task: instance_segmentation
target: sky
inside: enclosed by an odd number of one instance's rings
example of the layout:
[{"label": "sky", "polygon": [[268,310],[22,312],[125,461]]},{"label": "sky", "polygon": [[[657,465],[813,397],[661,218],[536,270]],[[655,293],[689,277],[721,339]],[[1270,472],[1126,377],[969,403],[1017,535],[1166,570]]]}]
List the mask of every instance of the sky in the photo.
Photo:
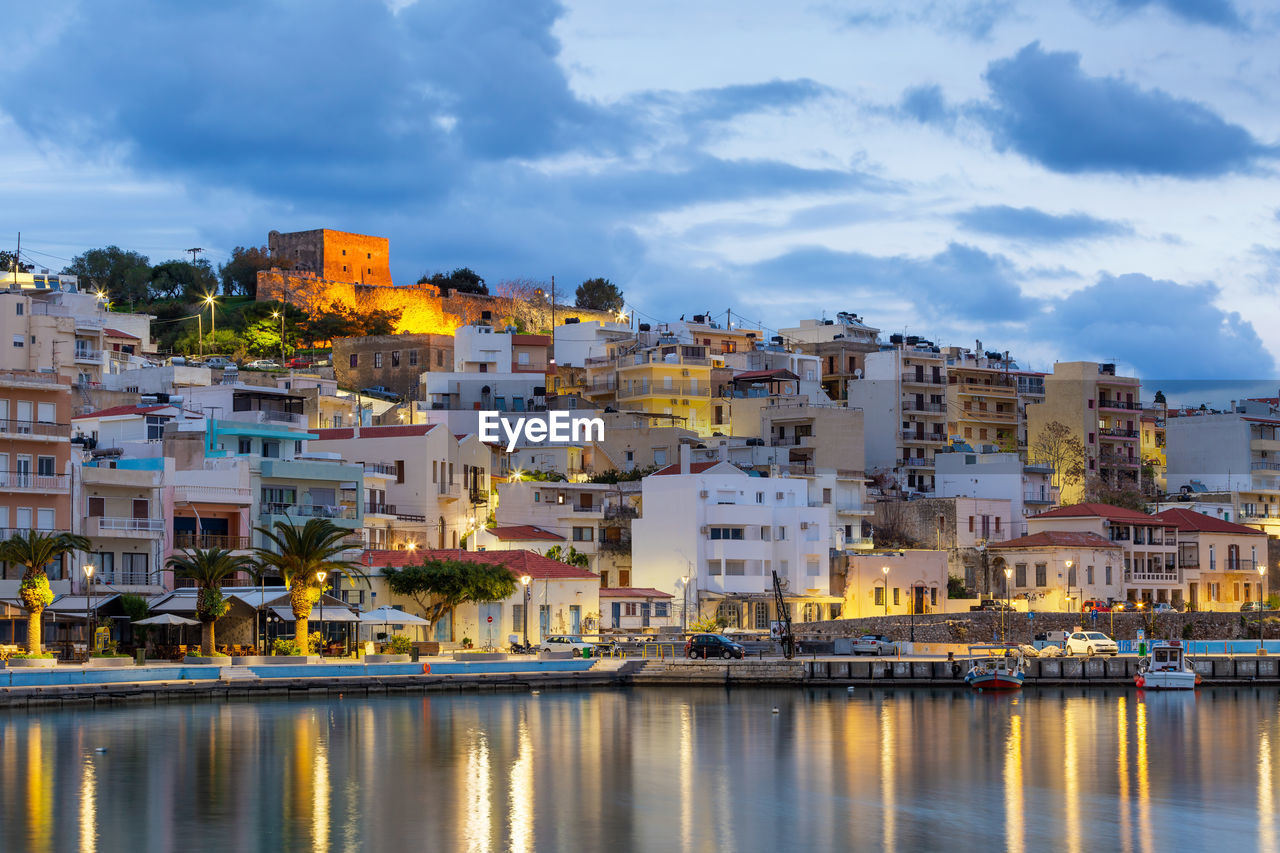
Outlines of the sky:
[{"label": "sky", "polygon": [[1261,0],[927,0],[919,2],[547,2],[543,0],[229,0],[215,4],[177,4],[160,0],[50,0],[7,5],[8,52],[0,78],[0,248],[22,239],[24,253],[55,268],[87,248],[116,244],[164,261],[199,245],[216,265],[237,245],[265,245],[267,232],[330,228],[387,236],[396,282],[468,265],[488,280],[552,278],[568,291],[588,277],[606,276],[621,288],[638,320],[651,322],[707,311],[771,330],[848,310],[885,331],[922,335],[938,343],[1012,351],[1025,368],[1050,369],[1054,360],[1111,360],[1147,379],[1217,382],[1230,378],[1273,382],[1280,349],[1280,10]]}]

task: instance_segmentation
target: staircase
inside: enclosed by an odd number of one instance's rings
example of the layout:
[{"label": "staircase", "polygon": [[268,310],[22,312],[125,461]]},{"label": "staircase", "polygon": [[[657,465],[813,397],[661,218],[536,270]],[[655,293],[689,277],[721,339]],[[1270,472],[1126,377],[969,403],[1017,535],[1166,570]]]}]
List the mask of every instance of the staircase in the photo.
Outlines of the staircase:
[{"label": "staircase", "polygon": [[225,666],[221,668],[219,680],[226,681],[259,680],[258,676],[247,666]]}]

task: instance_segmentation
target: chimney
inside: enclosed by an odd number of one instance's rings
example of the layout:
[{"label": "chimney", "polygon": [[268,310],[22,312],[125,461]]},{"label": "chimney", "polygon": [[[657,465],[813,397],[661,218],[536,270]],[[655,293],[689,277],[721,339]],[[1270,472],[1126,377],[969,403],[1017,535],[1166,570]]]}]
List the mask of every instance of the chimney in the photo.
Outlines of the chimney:
[{"label": "chimney", "polygon": [[691,446],[685,443],[681,443],[679,450],[680,474],[690,474],[691,452]]}]

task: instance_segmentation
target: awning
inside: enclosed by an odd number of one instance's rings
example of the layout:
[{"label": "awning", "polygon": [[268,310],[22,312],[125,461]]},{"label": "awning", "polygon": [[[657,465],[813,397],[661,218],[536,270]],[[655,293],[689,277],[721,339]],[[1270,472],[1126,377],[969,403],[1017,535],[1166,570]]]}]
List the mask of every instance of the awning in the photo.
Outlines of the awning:
[{"label": "awning", "polygon": [[[322,614],[324,622],[360,622],[359,616],[345,607],[324,608],[323,613],[319,607],[312,609],[309,620],[313,622],[319,622]],[[292,609],[287,606],[275,606],[270,609],[284,621],[291,622],[295,621]]]}]

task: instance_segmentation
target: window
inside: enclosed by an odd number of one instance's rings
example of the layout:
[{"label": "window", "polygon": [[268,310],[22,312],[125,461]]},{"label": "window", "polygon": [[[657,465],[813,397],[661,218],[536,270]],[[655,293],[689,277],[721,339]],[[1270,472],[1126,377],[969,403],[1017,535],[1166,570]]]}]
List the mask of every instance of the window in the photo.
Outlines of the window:
[{"label": "window", "polygon": [[358,368],[358,361],[359,357],[358,354],[352,353],[349,357],[349,366],[352,368]]},{"label": "window", "polygon": [[822,500],[824,505],[829,505],[832,501],[832,488],[823,488],[822,494],[823,494]]},{"label": "window", "polygon": [[745,561],[741,560],[725,560],[725,575],[744,576],[746,573],[746,568]]},{"label": "window", "polygon": [[638,615],[638,611],[637,604],[633,602],[626,602],[624,605],[624,615],[633,617]]},{"label": "window", "polygon": [[97,552],[90,555],[90,561],[95,567],[98,580],[104,583],[115,583],[114,562],[115,553],[111,552]]},{"label": "window", "polygon": [[806,576],[815,577],[819,575],[819,559],[815,556],[811,556],[807,558],[806,567]]},{"label": "window", "polygon": [[1105,584],[1108,585],[1112,585],[1112,567],[1108,565],[1104,568]]},{"label": "window", "polygon": [[572,528],[572,537],[574,542],[589,542],[593,541],[593,527],[584,527],[576,526]]},{"label": "window", "polygon": [[36,473],[40,476],[53,476],[55,473],[55,458],[51,456],[39,456],[37,459],[37,468]]},{"label": "window", "polygon": [[36,528],[42,530],[50,530],[55,529],[56,525],[55,510],[52,508],[36,508]]},{"label": "window", "polygon": [[165,418],[150,415],[145,418],[148,441],[158,441],[162,439],[164,430]]},{"label": "window", "polygon": [[666,602],[655,602],[653,605],[653,616],[659,618],[665,618],[669,616],[670,612],[670,605]]},{"label": "window", "polygon": [[101,497],[89,497],[88,502],[88,517],[101,517],[105,516],[105,498]]},{"label": "window", "polygon": [[13,337],[13,346],[16,348],[20,348],[24,347],[24,335],[20,334],[14,334]]},{"label": "window", "polygon": [[374,352],[374,362],[373,366],[376,370],[382,368],[383,364],[383,352]]},{"label": "window", "polygon": [[1077,567],[1073,565],[1068,569],[1067,576],[1067,586],[1072,587],[1077,586]]},{"label": "window", "polygon": [[122,558],[123,575],[120,581],[127,584],[145,584],[149,582],[148,554],[144,553],[123,553]]},{"label": "window", "polygon": [[23,316],[25,305],[21,302],[17,302],[15,308],[16,306],[16,316]]},{"label": "window", "polygon": [[885,601],[884,595],[885,589],[881,586],[876,586],[874,589],[874,606],[883,606]]},{"label": "window", "polygon": [[408,354],[408,362],[409,366],[417,366],[419,362],[419,356],[418,351],[414,350],[410,350]]},{"label": "window", "polygon": [[391,354],[391,365],[394,369],[400,367],[400,351],[393,351]]},{"label": "window", "polygon": [[1087,566],[1086,571],[1086,582],[1089,586],[1094,584],[1094,566]]},{"label": "window", "polygon": [[241,437],[238,441],[238,454],[243,455],[252,454],[252,439]]},{"label": "window", "polygon": [[893,603],[896,607],[900,602],[900,588],[896,587],[893,590]]},{"label": "window", "polygon": [[718,560],[707,560],[707,570],[709,575],[714,576],[720,576],[722,573],[722,561]]},{"label": "window", "polygon": [[1026,582],[1027,568],[1025,563],[1017,563],[1015,566],[1015,585],[1019,587],[1026,587]]},{"label": "window", "polygon": [[778,541],[782,541],[786,540],[786,526],[779,526],[777,529],[777,534],[776,538]]},{"label": "window", "polygon": [[937,606],[937,588],[933,586],[930,590],[930,606]]},{"label": "window", "polygon": [[971,533],[975,532],[975,517],[972,515],[968,517],[968,531]]},{"label": "window", "polygon": [[771,528],[768,526],[761,526],[760,529],[760,539],[763,541],[770,541],[770,536]]},{"label": "window", "polygon": [[1038,563],[1035,565],[1036,585],[1038,587],[1043,587],[1047,586],[1047,565],[1043,563]]},{"label": "window", "polygon": [[744,529],[739,527],[712,527],[710,530],[710,540],[734,540],[739,541],[744,540]]},{"label": "window", "polygon": [[443,350],[436,350],[436,366],[443,366]]},{"label": "window", "polygon": [[262,456],[265,458],[280,458],[280,441],[263,441],[262,446]]},{"label": "window", "polygon": [[523,366],[529,365],[530,361],[530,357],[528,352],[519,352],[517,355],[517,364]]}]

